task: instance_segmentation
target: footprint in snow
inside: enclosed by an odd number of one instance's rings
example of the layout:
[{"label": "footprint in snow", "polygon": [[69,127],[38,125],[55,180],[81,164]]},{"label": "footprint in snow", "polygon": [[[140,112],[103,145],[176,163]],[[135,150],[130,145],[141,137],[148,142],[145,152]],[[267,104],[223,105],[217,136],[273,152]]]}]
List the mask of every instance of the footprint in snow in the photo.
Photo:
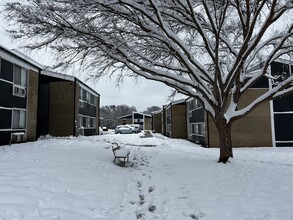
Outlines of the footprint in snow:
[{"label": "footprint in snow", "polygon": [[154,205],[149,205],[148,208],[149,212],[154,212],[156,210],[156,206]]},{"label": "footprint in snow", "polygon": [[149,186],[148,191],[150,193],[154,191],[155,187],[156,186]]}]

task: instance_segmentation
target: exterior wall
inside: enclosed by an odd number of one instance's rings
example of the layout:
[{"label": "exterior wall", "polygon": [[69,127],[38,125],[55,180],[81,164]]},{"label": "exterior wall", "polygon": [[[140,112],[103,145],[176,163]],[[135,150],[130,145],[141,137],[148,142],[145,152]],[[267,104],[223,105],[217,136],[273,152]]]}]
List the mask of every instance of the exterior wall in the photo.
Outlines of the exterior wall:
[{"label": "exterior wall", "polygon": [[145,117],[144,122],[144,129],[147,130],[152,130],[152,119],[153,118]]},{"label": "exterior wall", "polygon": [[152,121],[151,116],[148,116],[144,114],[140,113],[133,112],[132,114],[123,116],[122,117],[117,119],[117,125],[132,124],[139,124],[141,129],[150,130],[152,129]]},{"label": "exterior wall", "polygon": [[75,81],[75,99],[74,103],[75,101],[74,107],[75,105],[74,114],[75,121],[74,126],[74,136],[78,136],[79,134],[78,127],[79,123],[78,119],[79,120],[79,94],[80,88],[79,83],[78,85]]},{"label": "exterior wall", "polygon": [[186,107],[185,103],[184,105],[180,104],[182,105],[174,105],[172,106],[171,115],[171,121],[172,127],[171,125],[172,132],[171,137],[174,138],[187,138],[187,124],[186,111]]},{"label": "exterior wall", "polygon": [[100,119],[99,121],[100,115],[100,97],[96,97],[96,104],[97,102],[96,109],[96,134],[100,134],[99,131],[100,133],[99,129],[100,125]]},{"label": "exterior wall", "polygon": [[132,124],[133,124],[133,122],[132,118],[126,118],[122,119],[118,119],[117,121],[117,125]]},{"label": "exterior wall", "polygon": [[97,95],[86,86],[80,83],[78,87],[79,87],[79,91],[77,96],[79,105],[78,110],[77,126],[79,130],[78,130],[80,135],[90,136],[91,135],[95,135],[99,133],[99,100],[97,99],[98,95]]},{"label": "exterior wall", "polygon": [[165,135],[166,135],[166,110],[164,105],[161,113],[161,122],[162,128],[161,126],[162,134]]},{"label": "exterior wall", "polygon": [[172,127],[174,124],[172,122],[172,107],[173,106],[169,105],[167,107],[166,105],[165,114],[165,135],[171,138],[172,136]]},{"label": "exterior wall", "polygon": [[74,82],[51,82],[50,85],[50,90],[49,125],[49,134],[55,136],[68,136],[73,135],[74,123]]},{"label": "exterior wall", "polygon": [[[271,124],[270,107],[269,102],[267,102],[262,104],[256,108],[246,116],[236,121],[232,126],[232,143],[233,147],[251,147],[272,146]],[[251,89],[246,92],[239,104],[239,109],[245,106],[257,97],[264,93],[268,89]],[[217,130],[215,125],[210,117],[208,117],[208,126],[209,138],[208,142],[210,147],[219,147],[219,142]]]},{"label": "exterior wall", "polygon": [[195,143],[205,146],[206,144],[205,120],[206,112],[204,108],[202,103],[197,99],[191,98],[193,99],[189,99],[186,103],[187,117],[187,139]]},{"label": "exterior wall", "polygon": [[154,132],[158,133],[162,133],[162,113],[160,112],[161,113],[153,114],[153,128]]},{"label": "exterior wall", "polygon": [[0,48],[0,120],[0,145],[5,145],[10,143],[12,133],[16,133],[23,132],[29,141],[36,139],[37,104],[38,84],[38,69],[28,63],[24,60]]},{"label": "exterior wall", "polygon": [[28,76],[28,92],[27,97],[28,95],[27,108],[27,140],[30,141],[35,141],[37,138],[37,125],[38,105],[38,93],[39,77],[39,73],[30,70]]}]

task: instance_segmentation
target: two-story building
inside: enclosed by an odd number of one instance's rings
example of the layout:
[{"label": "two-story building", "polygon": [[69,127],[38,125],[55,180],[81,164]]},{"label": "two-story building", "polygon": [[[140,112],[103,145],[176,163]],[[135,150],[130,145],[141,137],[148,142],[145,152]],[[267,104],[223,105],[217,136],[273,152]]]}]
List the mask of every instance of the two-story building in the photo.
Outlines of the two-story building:
[{"label": "two-story building", "polygon": [[53,136],[62,136],[93,135],[99,133],[99,104],[100,96],[97,92],[75,77],[49,71],[43,70],[43,67],[24,55],[16,51],[12,51],[4,47],[0,46],[0,141],[0,145],[8,144],[12,142],[35,141],[40,136],[49,134]]}]

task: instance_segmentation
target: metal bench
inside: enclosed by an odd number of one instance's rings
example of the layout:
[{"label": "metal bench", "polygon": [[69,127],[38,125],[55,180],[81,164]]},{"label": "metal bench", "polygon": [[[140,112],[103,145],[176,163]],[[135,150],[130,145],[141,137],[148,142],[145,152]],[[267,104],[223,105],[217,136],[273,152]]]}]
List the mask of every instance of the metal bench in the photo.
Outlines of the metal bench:
[{"label": "metal bench", "polygon": [[[129,161],[130,150],[124,147],[119,146],[117,143],[113,143],[112,145],[112,149],[114,156],[114,157],[113,163],[117,164],[115,163],[116,159],[117,159],[122,162],[122,166],[125,167],[127,161],[128,163]],[[119,165],[118,163],[117,165]],[[123,160],[120,160],[121,159]]]}]

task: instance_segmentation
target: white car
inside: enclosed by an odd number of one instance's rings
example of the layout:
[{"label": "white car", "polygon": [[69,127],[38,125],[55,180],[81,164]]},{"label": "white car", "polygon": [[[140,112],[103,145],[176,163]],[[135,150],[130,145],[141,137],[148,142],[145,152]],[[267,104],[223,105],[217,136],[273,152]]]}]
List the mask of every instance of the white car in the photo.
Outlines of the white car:
[{"label": "white car", "polygon": [[127,125],[129,126],[136,132],[134,133],[138,133],[141,132],[141,128],[139,124],[131,124]]},{"label": "white car", "polygon": [[121,125],[117,126],[115,130],[115,134],[129,134],[136,133],[134,129],[128,125]]}]

